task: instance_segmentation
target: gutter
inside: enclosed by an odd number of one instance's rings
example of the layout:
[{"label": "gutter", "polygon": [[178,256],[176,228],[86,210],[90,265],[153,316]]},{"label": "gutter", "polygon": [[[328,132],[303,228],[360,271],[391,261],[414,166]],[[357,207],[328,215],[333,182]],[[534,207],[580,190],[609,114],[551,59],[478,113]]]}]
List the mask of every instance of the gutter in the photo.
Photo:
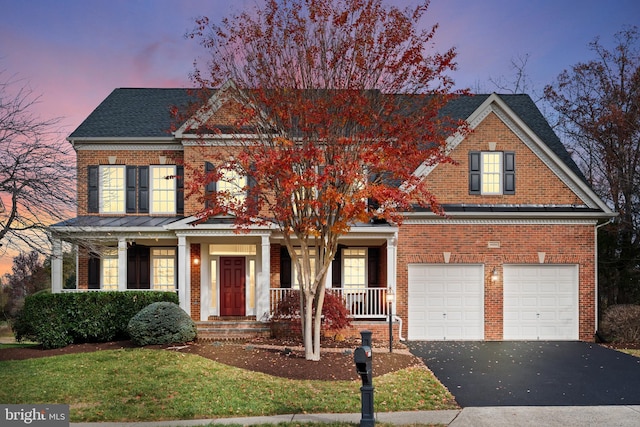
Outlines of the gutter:
[{"label": "gutter", "polygon": [[598,258],[598,230],[605,226],[613,223],[615,217],[611,217],[609,220],[601,224],[596,225],[594,229],[595,246],[594,251],[594,267],[595,275],[594,279],[595,291],[595,305],[594,303],[595,311],[595,333],[596,337],[598,336],[599,322],[598,316],[599,306],[599,294],[598,290],[599,286],[598,273],[599,275]]}]

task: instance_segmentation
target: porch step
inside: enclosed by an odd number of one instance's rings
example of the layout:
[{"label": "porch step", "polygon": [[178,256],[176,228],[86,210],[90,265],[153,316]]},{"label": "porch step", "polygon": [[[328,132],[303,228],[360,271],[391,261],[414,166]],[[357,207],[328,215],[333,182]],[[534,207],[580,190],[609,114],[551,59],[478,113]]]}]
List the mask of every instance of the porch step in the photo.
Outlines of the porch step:
[{"label": "porch step", "polygon": [[267,323],[260,322],[253,320],[212,320],[196,322],[197,330],[197,341],[216,341],[239,340],[253,338],[261,336],[268,336],[272,333]]}]

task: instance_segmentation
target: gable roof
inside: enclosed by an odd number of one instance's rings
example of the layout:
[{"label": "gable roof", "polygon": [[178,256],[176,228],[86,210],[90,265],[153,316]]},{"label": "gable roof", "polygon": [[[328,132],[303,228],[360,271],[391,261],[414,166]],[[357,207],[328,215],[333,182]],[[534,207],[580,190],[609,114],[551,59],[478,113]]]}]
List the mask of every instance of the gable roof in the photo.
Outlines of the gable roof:
[{"label": "gable roof", "polygon": [[112,91],[102,103],[90,114],[68,138],[68,140],[90,138],[146,138],[153,137],[164,138],[171,137],[170,129],[173,119],[171,113],[172,106],[185,107],[190,103],[197,100],[194,89],[158,88],[120,88]]},{"label": "gable roof", "polygon": [[[86,139],[119,138],[127,139],[146,138],[172,138],[170,131],[173,119],[171,112],[172,107],[184,108],[190,103],[198,101],[198,89],[176,88],[118,88],[113,91],[80,125],[67,139]],[[530,97],[525,94],[497,95],[540,139],[563,163],[585,183],[588,183],[582,172]],[[478,95],[462,96],[451,100],[441,111],[441,115],[464,120],[469,118],[492,94],[479,94]]]}]

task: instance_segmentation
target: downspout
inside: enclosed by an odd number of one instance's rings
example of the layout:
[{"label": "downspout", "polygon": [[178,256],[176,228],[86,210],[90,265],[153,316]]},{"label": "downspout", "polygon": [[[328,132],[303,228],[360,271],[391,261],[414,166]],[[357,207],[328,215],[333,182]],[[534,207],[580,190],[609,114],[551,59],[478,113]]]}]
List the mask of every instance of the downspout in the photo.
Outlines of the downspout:
[{"label": "downspout", "polygon": [[393,318],[393,320],[398,322],[399,324],[399,333],[398,331],[400,341],[405,341],[405,340],[402,336],[402,318],[394,315]]},{"label": "downspout", "polygon": [[594,276],[595,292],[595,333],[598,338],[598,332],[599,326],[598,322],[599,298],[598,286],[599,282],[598,277],[599,272],[598,263],[598,230],[603,227],[610,224],[614,222],[614,217],[610,217],[608,221],[601,224],[596,225],[594,230],[595,236],[594,261],[595,278]]}]

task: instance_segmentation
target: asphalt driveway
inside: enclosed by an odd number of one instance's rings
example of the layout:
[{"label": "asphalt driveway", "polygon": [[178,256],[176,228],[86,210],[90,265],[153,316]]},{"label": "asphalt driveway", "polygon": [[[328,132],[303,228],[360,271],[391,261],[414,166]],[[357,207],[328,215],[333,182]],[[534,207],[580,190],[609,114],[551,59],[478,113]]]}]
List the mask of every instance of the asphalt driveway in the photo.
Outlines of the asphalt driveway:
[{"label": "asphalt driveway", "polygon": [[462,407],[505,406],[585,406],[608,405],[640,405],[640,358],[632,356],[591,343],[575,342],[423,342],[413,341],[407,343],[412,353],[421,358],[437,377],[451,392]]}]

